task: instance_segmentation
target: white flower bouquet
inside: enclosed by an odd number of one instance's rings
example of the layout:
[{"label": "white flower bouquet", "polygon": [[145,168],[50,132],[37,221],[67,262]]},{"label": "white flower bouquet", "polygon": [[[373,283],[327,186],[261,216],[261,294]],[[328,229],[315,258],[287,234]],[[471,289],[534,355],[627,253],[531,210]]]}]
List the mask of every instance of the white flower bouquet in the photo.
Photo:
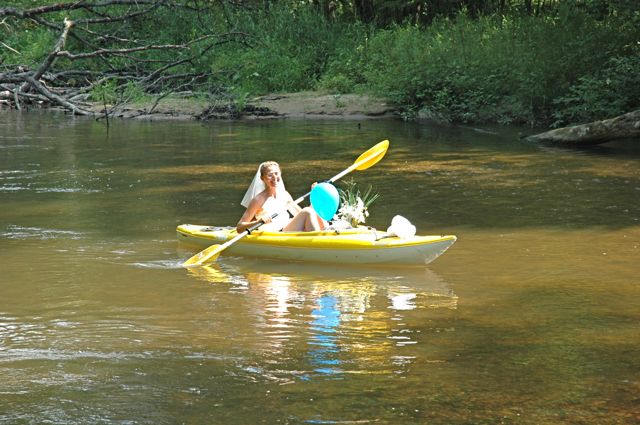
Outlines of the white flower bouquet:
[{"label": "white flower bouquet", "polygon": [[373,193],[370,185],[364,193],[361,193],[355,182],[351,180],[344,181],[345,189],[338,189],[340,196],[340,206],[333,220],[332,224],[337,228],[357,227],[360,224],[365,223],[369,214],[368,207],[379,197],[379,193]]}]

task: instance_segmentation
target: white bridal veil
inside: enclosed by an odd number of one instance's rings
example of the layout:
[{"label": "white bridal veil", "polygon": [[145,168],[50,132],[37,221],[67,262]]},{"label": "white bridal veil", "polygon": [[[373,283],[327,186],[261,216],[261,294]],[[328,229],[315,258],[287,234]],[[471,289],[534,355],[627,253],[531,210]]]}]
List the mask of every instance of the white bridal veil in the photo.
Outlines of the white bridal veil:
[{"label": "white bridal veil", "polygon": [[263,164],[262,162],[258,167],[258,169],[240,204],[248,209],[249,204],[253,198],[261,192],[265,190],[265,186],[263,181],[261,179],[261,175],[260,171]]},{"label": "white bridal veil", "polygon": [[[263,191],[267,188],[261,178],[261,169],[264,163],[264,162],[259,165],[255,175],[242,200],[241,205],[248,209],[249,204],[253,198]],[[284,182],[282,179],[278,189],[284,189]]]}]

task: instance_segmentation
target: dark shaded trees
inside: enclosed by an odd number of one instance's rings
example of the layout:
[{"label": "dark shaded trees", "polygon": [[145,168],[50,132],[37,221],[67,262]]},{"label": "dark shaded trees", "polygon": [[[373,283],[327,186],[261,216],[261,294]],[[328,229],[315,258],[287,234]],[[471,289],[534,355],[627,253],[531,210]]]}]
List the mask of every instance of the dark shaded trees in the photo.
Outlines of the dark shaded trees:
[{"label": "dark shaded trees", "polygon": [[439,17],[453,17],[463,11],[474,17],[496,14],[517,14],[529,16],[539,16],[554,10],[561,5],[565,6],[570,5],[586,9],[598,14],[623,13],[637,8],[636,0],[314,0],[313,4],[328,17],[374,24],[381,27],[397,24],[409,23],[426,25]]}]

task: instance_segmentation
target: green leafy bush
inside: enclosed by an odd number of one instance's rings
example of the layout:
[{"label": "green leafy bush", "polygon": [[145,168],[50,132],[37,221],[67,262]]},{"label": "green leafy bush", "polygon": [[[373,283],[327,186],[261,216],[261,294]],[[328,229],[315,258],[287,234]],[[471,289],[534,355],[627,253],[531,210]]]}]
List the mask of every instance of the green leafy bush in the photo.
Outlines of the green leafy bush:
[{"label": "green leafy bush", "polygon": [[421,111],[457,122],[539,123],[548,122],[554,110],[554,100],[564,96],[577,81],[623,50],[638,34],[629,26],[622,32],[615,18],[604,21],[598,20],[586,13],[569,7],[559,9],[557,13],[546,17],[514,16],[492,16],[473,19],[463,13],[454,20],[438,20],[426,29],[415,26],[400,26],[376,32],[369,44],[368,60],[364,72],[370,89],[404,107],[409,117]]},{"label": "green leafy bush", "polygon": [[117,87],[117,83],[114,79],[110,79],[95,85],[92,90],[90,94],[90,99],[97,102],[104,102],[108,104],[112,104],[117,102],[118,98]]},{"label": "green leafy bush", "polygon": [[373,28],[362,24],[351,24],[343,29],[333,52],[329,58],[328,63],[316,87],[335,93],[350,93],[363,90],[366,85],[367,80],[363,72],[367,62],[367,56],[368,51],[367,46],[370,35],[373,31]]},{"label": "green leafy bush", "polygon": [[8,32],[8,36],[1,41],[5,44],[0,49],[0,63],[15,63],[26,64],[33,66],[38,63],[49,54],[55,43],[55,35],[49,30],[31,25],[18,28],[14,28],[14,31]]},{"label": "green leafy bush", "polygon": [[[356,81],[351,74],[341,74],[344,68],[338,69],[336,63],[342,60],[351,60],[354,56],[350,48],[360,41],[364,36],[363,26],[344,24],[330,20],[313,8],[305,7],[294,9],[286,7],[281,3],[274,3],[265,11],[240,12],[235,15],[233,24],[238,30],[252,35],[251,41],[245,46],[231,45],[225,46],[218,51],[218,55],[212,65],[213,70],[228,69],[234,70],[229,76],[229,83],[235,87],[241,87],[243,91],[258,94],[271,92],[300,91],[314,89],[333,63],[334,71],[324,79],[328,88],[337,87],[341,90],[351,91],[351,87]],[[356,68],[348,67],[349,72]]]},{"label": "green leafy bush", "polygon": [[615,116],[640,108],[640,52],[630,56],[612,58],[604,69],[589,75],[580,78],[577,83],[572,85],[566,94],[555,99],[556,111],[553,115],[556,120],[552,126],[559,126],[571,123],[583,123]]}]

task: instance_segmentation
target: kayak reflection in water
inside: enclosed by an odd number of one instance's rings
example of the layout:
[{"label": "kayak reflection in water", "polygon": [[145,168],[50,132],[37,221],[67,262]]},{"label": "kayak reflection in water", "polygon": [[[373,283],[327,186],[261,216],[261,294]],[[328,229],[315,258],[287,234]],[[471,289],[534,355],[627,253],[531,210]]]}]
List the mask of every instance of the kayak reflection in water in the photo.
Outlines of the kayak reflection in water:
[{"label": "kayak reflection in water", "polygon": [[[316,231],[325,229],[325,223],[311,207],[300,208],[294,201],[292,197],[285,188],[279,164],[273,161],[269,161],[261,163],[252,182],[240,203],[247,208],[237,224],[236,231],[240,233],[261,222],[265,223],[260,229],[271,231]],[[279,214],[274,218],[270,217],[275,213]]]}]

